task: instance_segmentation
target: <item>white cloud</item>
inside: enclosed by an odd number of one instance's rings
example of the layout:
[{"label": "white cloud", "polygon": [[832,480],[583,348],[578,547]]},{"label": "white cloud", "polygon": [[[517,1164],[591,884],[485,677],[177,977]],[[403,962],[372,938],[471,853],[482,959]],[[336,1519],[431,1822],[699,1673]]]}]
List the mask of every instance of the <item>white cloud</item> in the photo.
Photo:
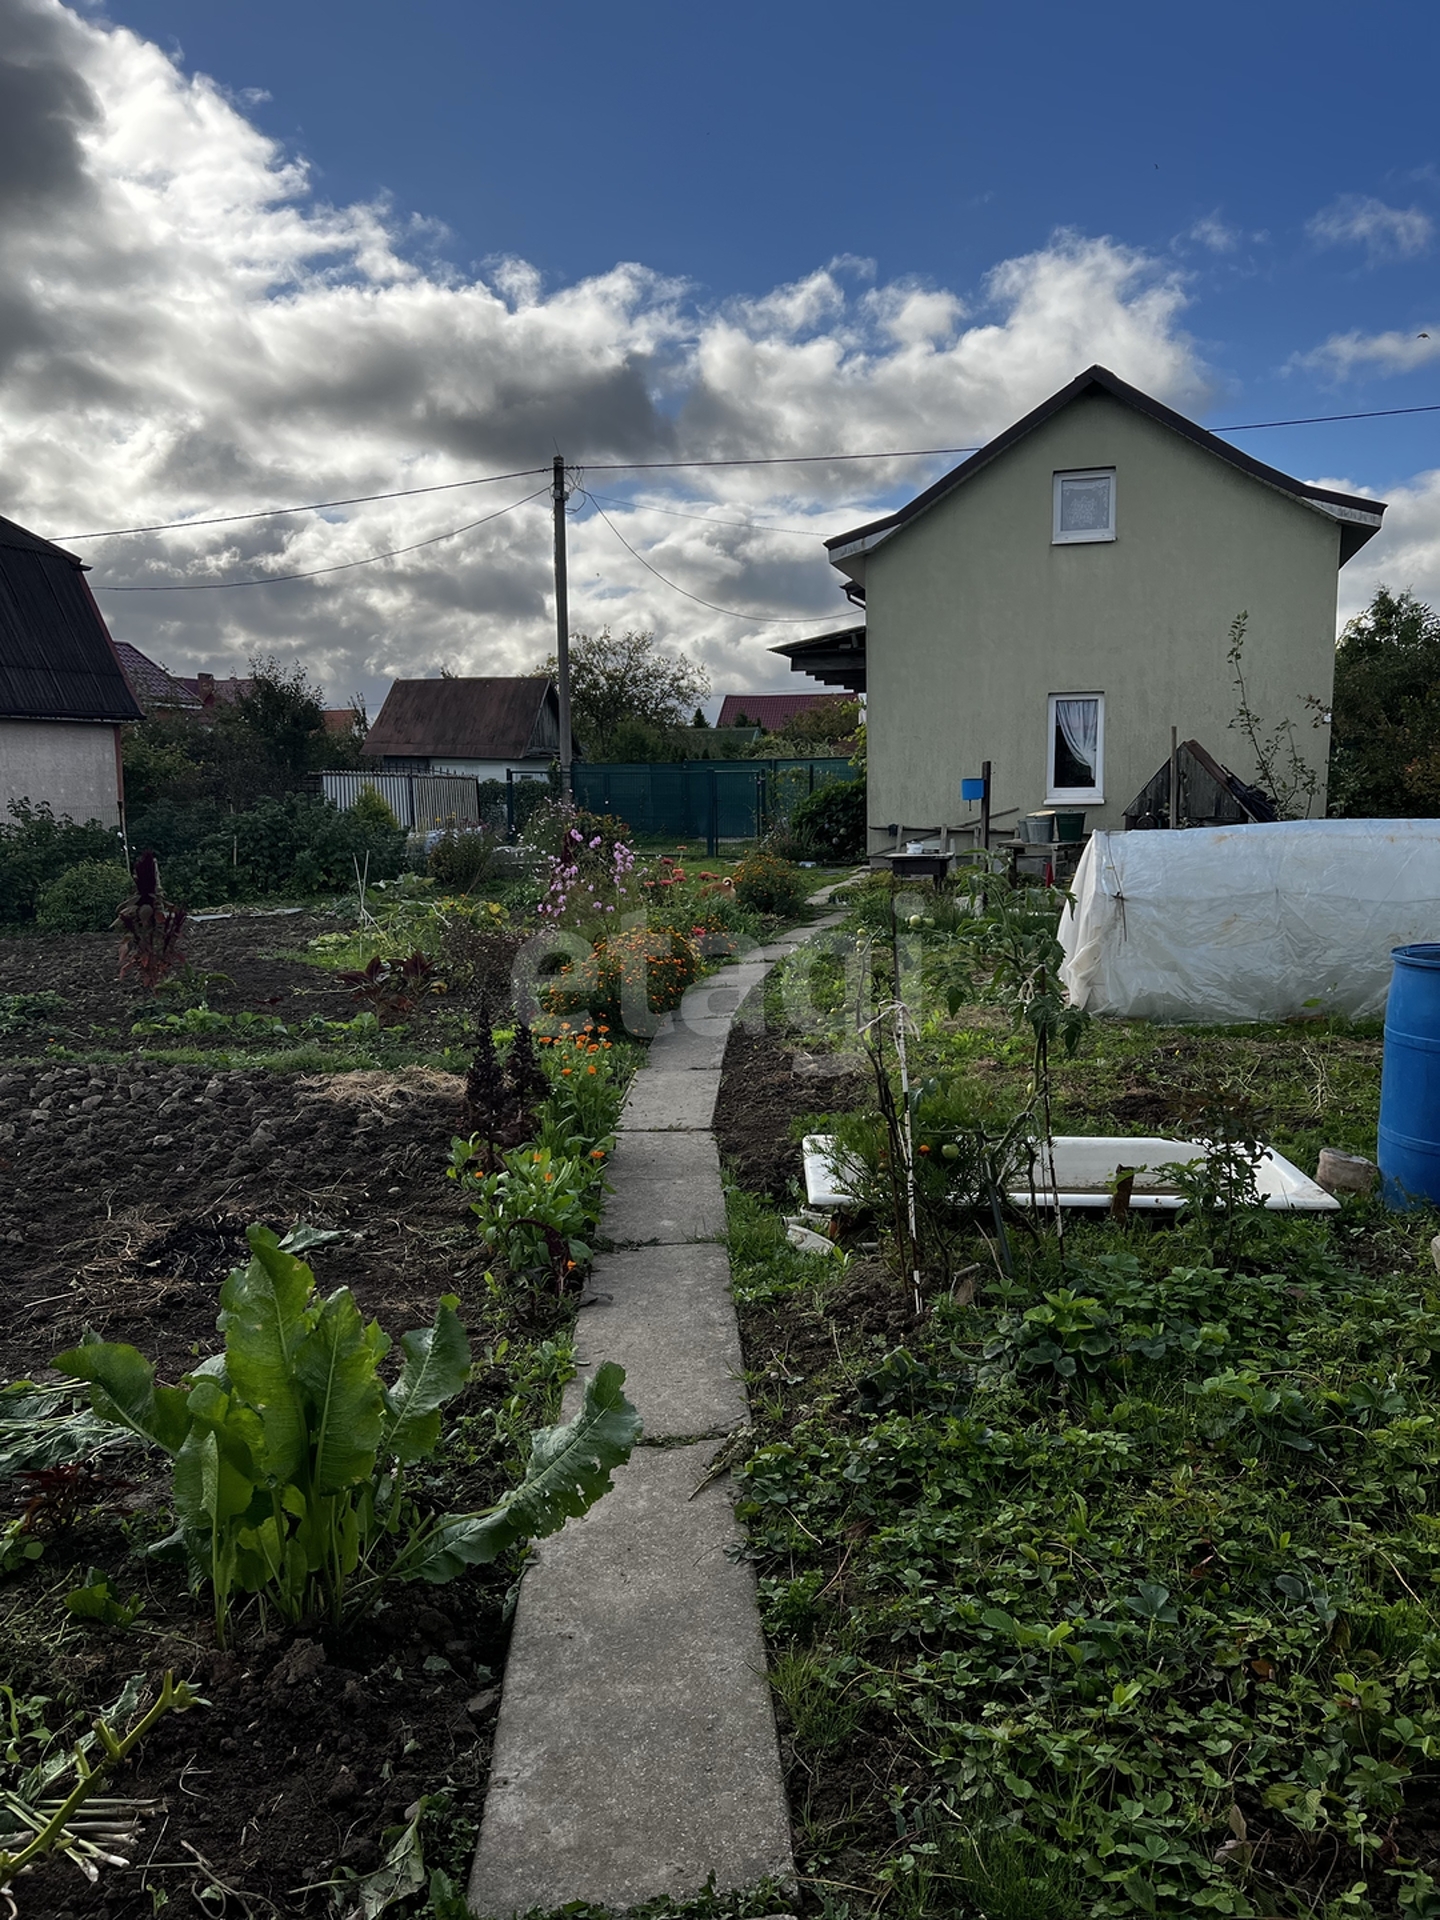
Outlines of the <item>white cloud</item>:
[{"label": "white cloud", "polygon": [[1313,350],[1296,358],[1293,364],[1341,378],[1368,371],[1386,375],[1410,372],[1440,357],[1440,321],[1431,327],[1403,332],[1396,330],[1370,335],[1355,331],[1331,337]]},{"label": "white cloud", "polygon": [[[1408,484],[1391,489],[1382,529],[1340,574],[1340,618],[1342,623],[1370,603],[1377,588],[1383,583],[1397,591],[1408,587],[1431,606],[1440,606],[1440,469],[1416,475]],[[1358,490],[1341,481],[1322,481],[1316,483],[1354,492]]]},{"label": "white cloud", "polygon": [[[0,511],[50,536],[276,503],[335,498],[546,464],[559,445],[598,494],[627,486],[602,463],[970,445],[994,433],[1094,360],[1182,409],[1204,404],[1206,375],[1180,323],[1186,295],[1172,269],[1111,239],[1069,233],[996,267],[973,295],[902,280],[876,286],[870,264],[842,258],[760,298],[702,305],[686,285],[631,262],[573,285],[550,288],[526,261],[496,260],[475,276],[433,259],[438,230],[380,205],[327,206],[312,194],[304,164],[286,158],[210,80],[187,77],[153,44],[45,0],[0,0]],[[229,670],[255,649],[301,659],[337,698],[446,661],[478,673],[529,665],[550,646],[548,513],[542,501],[405,558],[293,585],[168,595],[108,594],[108,585],[307,571],[429,538],[543,485],[541,477],[500,486],[83,546],[112,629],[179,669]],[[848,612],[818,539],[868,515],[938,470],[914,461],[691,471],[610,514],[631,545],[693,594],[728,608],[837,620]],[[651,626],[704,658],[719,688],[787,684],[766,645],[804,630],[722,618],[664,588],[593,515],[572,527],[572,612],[577,625]],[[811,538],[720,523],[737,519],[811,531]],[[646,511],[657,504],[702,515],[695,521]]]},{"label": "white cloud", "polygon": [[1395,209],[1370,196],[1344,194],[1307,221],[1306,231],[1319,245],[1363,245],[1371,263],[1416,256],[1427,251],[1434,233],[1433,219],[1419,208]]},{"label": "white cloud", "polygon": [[1226,224],[1220,217],[1217,210],[1196,221],[1188,231],[1186,236],[1216,253],[1229,253],[1235,251],[1240,243],[1242,236],[1239,230]]}]

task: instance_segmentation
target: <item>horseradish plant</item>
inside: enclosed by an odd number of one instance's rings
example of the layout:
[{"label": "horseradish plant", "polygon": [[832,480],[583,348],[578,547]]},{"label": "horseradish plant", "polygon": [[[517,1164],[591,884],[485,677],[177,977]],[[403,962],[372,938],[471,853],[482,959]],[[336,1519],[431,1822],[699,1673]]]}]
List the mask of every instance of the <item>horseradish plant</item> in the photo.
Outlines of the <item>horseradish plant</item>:
[{"label": "horseradish plant", "polygon": [[430,1514],[406,1493],[406,1469],[433,1454],[441,1436],[442,1409],[466,1384],[471,1356],[453,1297],[442,1300],[432,1326],[401,1337],[403,1363],[392,1385],[379,1372],[391,1343],[375,1322],[365,1323],[347,1287],[319,1301],[311,1269],[264,1227],[250,1227],[250,1264],[231,1273],[220,1295],[224,1352],[203,1362],[178,1387],[157,1386],[153,1365],[132,1346],[90,1339],[53,1362],[61,1372],[89,1383],[94,1414],[164,1449],[172,1458],[176,1531],[151,1551],[183,1553],[195,1581],[212,1589],[217,1640],[226,1644],[236,1595],[258,1594],[290,1622],[326,1615],[336,1625],[365,1611],[388,1581],[446,1583],[469,1565],[485,1564],[519,1541],[552,1533],[610,1490],[610,1470],[626,1460],[640,1433],[639,1418],[621,1391],[624,1371],[610,1362],[597,1369],[574,1421],[536,1433],[525,1479],[487,1512]]}]

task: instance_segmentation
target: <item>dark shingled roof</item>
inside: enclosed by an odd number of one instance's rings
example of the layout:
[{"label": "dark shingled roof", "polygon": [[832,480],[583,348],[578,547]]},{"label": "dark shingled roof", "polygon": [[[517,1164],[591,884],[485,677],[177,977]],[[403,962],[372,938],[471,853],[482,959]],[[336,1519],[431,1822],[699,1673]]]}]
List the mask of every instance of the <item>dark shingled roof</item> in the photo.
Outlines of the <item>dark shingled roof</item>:
[{"label": "dark shingled roof", "polygon": [[424,757],[518,760],[527,757],[554,758],[558,733],[554,718],[556,698],[551,681],[541,674],[521,677],[451,678],[394,681],[361,749],[365,756]]},{"label": "dark shingled roof", "polygon": [[128,682],[143,706],[176,709],[199,710],[200,702],[186,685],[127,641],[116,641],[115,648]]},{"label": "dark shingled roof", "polygon": [[145,717],[126,679],[111,638],[85,580],[83,563],[75,556],[6,519],[0,517],[0,718],[116,722]]},{"label": "dark shingled roof", "polygon": [[973,477],[1014,444],[1077,399],[1089,393],[1102,393],[1174,432],[1243,473],[1339,521],[1341,566],[1378,531],[1386,507],[1382,502],[1313,486],[1268,466],[1122,380],[1102,366],[1094,365],[892,514],[826,540],[833,564],[840,564],[851,547],[863,547],[897,531],[932,504]]},{"label": "dark shingled roof", "polygon": [[724,696],[716,727],[731,727],[738,724],[737,716],[743,714],[748,722],[771,732],[780,731],[794,718],[813,709],[846,704],[847,695],[816,692],[781,694],[754,694],[732,693]]}]

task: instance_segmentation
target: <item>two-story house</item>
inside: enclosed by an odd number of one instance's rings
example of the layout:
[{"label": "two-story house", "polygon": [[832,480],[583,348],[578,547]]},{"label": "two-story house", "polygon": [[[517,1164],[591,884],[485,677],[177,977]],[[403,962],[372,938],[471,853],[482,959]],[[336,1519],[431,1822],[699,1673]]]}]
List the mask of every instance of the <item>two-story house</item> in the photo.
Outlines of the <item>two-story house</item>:
[{"label": "two-story house", "polygon": [[991,812],[1002,832],[1025,813],[1052,806],[1084,809],[1088,828],[1120,828],[1124,809],[1169,754],[1172,726],[1253,783],[1259,771],[1233,722],[1239,706],[1228,636],[1237,614],[1249,615],[1243,657],[1248,703],[1267,729],[1291,721],[1295,745],[1320,776],[1316,810],[1323,813],[1339,570],[1380,527],[1384,505],[1304,483],[1267,466],[1096,365],[897,511],[827,542],[830,557],[866,609],[865,627],[777,648],[818,679],[866,690],[871,848],[887,844],[897,823],[909,831],[974,825],[977,809],[961,801],[960,781],[992,763]]}]

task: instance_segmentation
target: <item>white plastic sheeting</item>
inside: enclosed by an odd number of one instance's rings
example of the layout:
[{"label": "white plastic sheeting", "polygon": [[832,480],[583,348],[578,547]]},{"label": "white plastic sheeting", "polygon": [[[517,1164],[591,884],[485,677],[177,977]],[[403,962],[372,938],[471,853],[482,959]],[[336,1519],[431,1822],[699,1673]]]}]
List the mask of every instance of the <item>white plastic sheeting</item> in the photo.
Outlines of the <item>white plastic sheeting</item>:
[{"label": "white plastic sheeting", "polygon": [[1318,1012],[1377,1018],[1383,1011],[1391,974],[1391,948],[1407,943],[1440,940],[1440,820],[1358,820],[1293,822],[1177,831],[1094,832],[1081,860],[1059,930],[1066,957],[1060,974],[1074,1002],[1092,1012],[1169,1021],[1221,1023],[1278,1019]]}]

